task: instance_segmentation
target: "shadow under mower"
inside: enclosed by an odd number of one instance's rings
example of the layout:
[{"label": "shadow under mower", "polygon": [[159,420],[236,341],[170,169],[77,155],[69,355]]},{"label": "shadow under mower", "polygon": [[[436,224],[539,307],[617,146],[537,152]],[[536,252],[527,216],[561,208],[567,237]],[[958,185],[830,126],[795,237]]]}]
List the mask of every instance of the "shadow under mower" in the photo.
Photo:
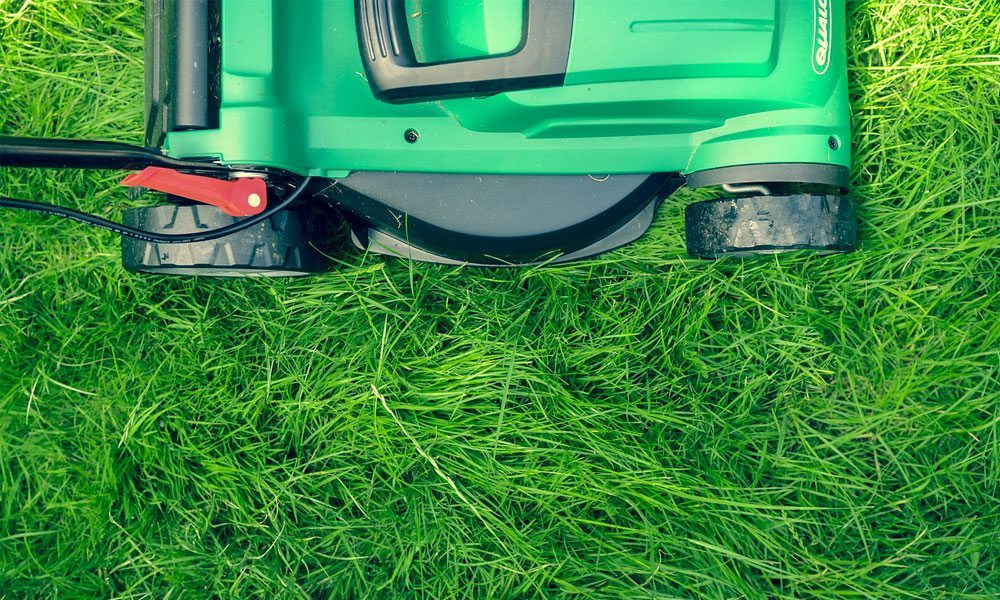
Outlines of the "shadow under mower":
[{"label": "shadow under mower", "polygon": [[320,272],[330,267],[330,241],[346,220],[355,245],[367,251],[447,264],[512,265],[580,259],[632,242],[647,230],[660,203],[682,186],[719,189],[721,198],[690,204],[686,210],[687,250],[694,257],[749,256],[795,250],[846,252],[856,247],[856,207],[847,195],[850,133],[845,42],[846,0],[402,0],[146,0],[146,145],[3,137],[0,141],[0,165],[140,170],[122,183],[167,193],[168,205],[127,210],[122,225],[52,205],[0,197],[0,205],[56,214],[111,229],[123,235],[123,263],[128,270],[162,274],[287,276]]}]

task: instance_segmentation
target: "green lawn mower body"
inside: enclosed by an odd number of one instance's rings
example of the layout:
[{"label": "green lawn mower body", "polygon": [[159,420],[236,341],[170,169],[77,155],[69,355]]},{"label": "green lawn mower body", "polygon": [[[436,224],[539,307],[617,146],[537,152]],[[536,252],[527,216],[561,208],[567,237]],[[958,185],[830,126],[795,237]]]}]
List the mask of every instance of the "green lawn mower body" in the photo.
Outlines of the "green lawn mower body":
[{"label": "green lawn mower body", "polygon": [[[354,242],[363,249],[436,262],[504,265],[578,259],[634,241],[648,228],[661,201],[680,187],[724,186],[729,196],[688,213],[689,251],[706,258],[743,250],[755,253],[804,248],[839,251],[854,247],[854,211],[846,194],[850,156],[844,0],[147,0],[147,146],[186,163],[213,163],[241,176],[267,173],[273,183],[291,175],[315,177],[309,196],[338,209],[350,224]],[[158,271],[178,255],[140,241],[126,240],[126,263],[132,269]],[[758,223],[747,225],[744,202],[750,197]],[[209,263],[219,254],[217,245],[203,250]],[[206,221],[205,215],[192,214],[191,228]],[[782,196],[774,189],[796,186]],[[130,221],[149,225],[141,214]]]},{"label": "green lawn mower body", "polygon": [[[151,146],[161,144],[176,158],[216,158],[227,164],[270,166],[298,173],[342,179],[354,172],[410,172],[446,174],[595,175],[675,172],[689,174],[734,166],[798,163],[849,167],[849,117],[844,42],[844,0],[428,0],[220,0],[220,54],[218,68],[218,98],[205,97],[207,120],[180,124],[162,139],[151,129]],[[423,62],[409,68],[417,79],[409,90],[373,91],[372,70],[394,46],[411,44],[417,60],[433,61],[432,66],[457,67],[453,77],[489,75],[481,65],[527,45],[521,40],[534,35],[551,48],[551,64],[527,64],[526,74],[483,86],[418,88]],[[373,32],[395,17],[396,37]],[[411,143],[404,133],[418,131],[419,139]]]}]

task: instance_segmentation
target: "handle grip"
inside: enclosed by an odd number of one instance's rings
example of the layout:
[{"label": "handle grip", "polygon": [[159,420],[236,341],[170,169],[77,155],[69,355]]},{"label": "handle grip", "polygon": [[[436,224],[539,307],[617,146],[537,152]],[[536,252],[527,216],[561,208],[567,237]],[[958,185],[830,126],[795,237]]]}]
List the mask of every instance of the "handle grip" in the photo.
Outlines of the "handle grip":
[{"label": "handle grip", "polygon": [[512,53],[484,58],[421,64],[416,59],[405,13],[405,0],[354,0],[360,51],[374,95],[381,100],[392,103],[406,103],[458,97],[481,96],[517,90],[562,86],[565,80],[570,50],[574,12],[574,0],[525,0],[523,36],[520,46]]}]

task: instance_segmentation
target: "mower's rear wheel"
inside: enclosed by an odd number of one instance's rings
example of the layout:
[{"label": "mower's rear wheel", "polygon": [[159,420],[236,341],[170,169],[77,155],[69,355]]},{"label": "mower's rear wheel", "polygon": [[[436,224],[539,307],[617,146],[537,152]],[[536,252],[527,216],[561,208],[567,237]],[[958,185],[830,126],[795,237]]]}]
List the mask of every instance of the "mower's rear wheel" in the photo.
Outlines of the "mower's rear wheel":
[{"label": "mower's rear wheel", "polygon": [[[146,242],[126,237],[122,238],[122,264],[130,271],[164,275],[188,275],[226,277],[260,276],[281,277],[302,276],[327,271],[331,261],[323,252],[328,246],[329,229],[323,219],[299,210],[284,210],[259,224],[237,233],[212,241],[174,244]],[[214,229],[234,223],[236,219],[209,205],[169,205],[126,210],[124,214],[124,224],[154,233],[169,234],[192,233]]]},{"label": "mower's rear wheel", "polygon": [[688,253],[695,257],[713,259],[729,256],[744,257],[767,255],[798,250],[810,250],[825,253],[841,253],[853,251],[857,244],[857,217],[854,201],[847,196],[798,194],[785,196],[761,196],[711,200],[690,204],[686,210],[686,232]]}]

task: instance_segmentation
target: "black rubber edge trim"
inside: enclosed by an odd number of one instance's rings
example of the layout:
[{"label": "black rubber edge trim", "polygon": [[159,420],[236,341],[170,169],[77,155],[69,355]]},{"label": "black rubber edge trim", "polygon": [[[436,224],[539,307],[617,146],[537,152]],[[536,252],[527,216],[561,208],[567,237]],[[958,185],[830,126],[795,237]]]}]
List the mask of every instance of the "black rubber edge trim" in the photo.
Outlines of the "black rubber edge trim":
[{"label": "black rubber edge trim", "polygon": [[404,0],[355,0],[356,27],[361,55],[374,95],[381,100],[394,103],[416,102],[457,97],[480,96],[518,90],[562,86],[565,80],[571,45],[575,0],[524,0],[523,38],[519,47],[512,53],[484,58],[424,64],[417,62],[408,27]]},{"label": "black rubber edge trim", "polygon": [[688,188],[698,188],[728,184],[767,183],[798,183],[836,186],[845,191],[849,189],[849,170],[845,167],[838,165],[811,163],[774,163],[766,164],[734,166],[695,172],[686,174]]},{"label": "black rubber edge trim", "polygon": [[631,243],[641,237],[650,228],[661,200],[655,198],[641,211],[618,229],[588,246],[573,252],[561,254],[552,258],[541,256],[529,262],[475,262],[463,261],[432,253],[409,244],[384,232],[367,228],[363,224],[353,228],[352,242],[360,249],[382,255],[436,264],[457,265],[491,268],[518,267],[545,264],[560,264],[577,261],[596,256],[616,249]]},{"label": "black rubber edge trim", "polygon": [[[476,176],[442,175],[441,198],[427,197],[418,200],[439,207],[434,224],[408,214],[404,206],[393,207],[382,201],[353,189],[351,178],[343,179],[332,193],[332,201],[353,216],[352,226],[358,238],[366,244],[367,229],[380,230],[397,239],[403,238],[408,245],[430,254],[465,263],[504,265],[534,263],[544,256],[557,253],[571,254],[600,242],[631,221],[654,200],[662,200],[683,185],[684,179],[675,173],[647,174],[644,180],[622,197],[608,198],[602,210],[590,218],[573,217],[572,208],[573,194],[564,193],[568,206],[555,209],[567,217],[560,224],[542,233],[526,233],[513,230],[487,235],[467,231],[451,208],[441,199],[471,197],[482,200],[475,187]],[[489,219],[492,212],[515,210],[527,223],[533,218],[532,208],[514,209],[510,198],[502,198],[482,205],[480,219]],[[534,180],[548,176],[508,176],[510,180],[510,195],[525,204],[531,197]],[[459,185],[448,185],[443,182],[449,178],[458,181]]]}]

